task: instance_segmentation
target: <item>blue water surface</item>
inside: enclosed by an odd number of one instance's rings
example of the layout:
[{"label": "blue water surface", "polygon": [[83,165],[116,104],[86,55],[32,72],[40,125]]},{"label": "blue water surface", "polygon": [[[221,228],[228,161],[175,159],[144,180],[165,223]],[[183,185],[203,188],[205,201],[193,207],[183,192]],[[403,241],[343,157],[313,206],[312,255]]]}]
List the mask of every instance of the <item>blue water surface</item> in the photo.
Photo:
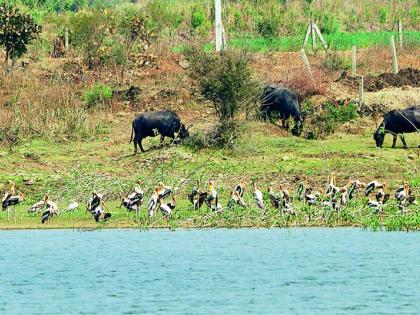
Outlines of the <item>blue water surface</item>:
[{"label": "blue water surface", "polygon": [[104,230],[89,232],[63,230],[43,231],[0,231],[0,314],[256,314],[420,314],[420,233],[369,232],[357,229],[317,229],[178,230],[174,232],[163,230],[144,231],[130,230]]}]

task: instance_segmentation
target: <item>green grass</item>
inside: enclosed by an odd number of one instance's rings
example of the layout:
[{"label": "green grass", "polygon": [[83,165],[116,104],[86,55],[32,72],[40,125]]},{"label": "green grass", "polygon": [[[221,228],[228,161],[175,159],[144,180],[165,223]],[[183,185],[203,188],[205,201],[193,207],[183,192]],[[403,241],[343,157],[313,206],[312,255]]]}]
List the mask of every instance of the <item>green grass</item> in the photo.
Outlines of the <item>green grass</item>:
[{"label": "green grass", "polygon": [[[368,32],[346,33],[340,33],[328,34],[324,36],[329,48],[333,50],[342,51],[351,50],[354,44],[359,48],[389,47],[391,35],[394,35],[397,41],[398,33],[394,32],[381,31],[379,32]],[[297,51],[301,49],[303,44],[304,36],[290,36],[271,39],[260,37],[229,38],[228,43],[229,47],[244,49],[253,52],[280,52]],[[413,46],[418,48],[420,44],[420,31],[403,31],[403,38],[405,46]],[[185,46],[177,46],[173,49],[177,52],[182,52]],[[214,49],[214,44],[212,43],[205,46],[209,51]],[[307,47],[308,52],[312,50],[311,39]],[[321,42],[317,39],[317,48],[322,49]]]},{"label": "green grass", "polygon": [[[325,140],[312,141],[299,138],[274,136],[272,131],[276,128],[262,123],[250,123],[242,139],[234,150],[228,151],[203,150],[195,153],[183,145],[152,150],[132,157],[132,146],[127,144],[126,138],[103,138],[96,141],[58,143],[47,140],[30,140],[23,142],[11,152],[5,147],[0,147],[0,192],[4,192],[8,180],[13,180],[26,195],[26,201],[18,210],[18,223],[7,222],[4,211],[0,219],[0,228],[93,228],[98,226],[115,227],[173,227],[314,226],[329,225],[361,226],[375,228],[378,223],[380,227],[392,229],[420,229],[419,208],[412,207],[408,215],[400,216],[395,206],[391,203],[384,216],[373,215],[366,207],[366,199],[362,198],[340,214],[332,217],[329,223],[323,219],[324,210],[320,208],[310,209],[300,203],[296,205],[300,214],[295,218],[287,218],[271,209],[268,217],[261,216],[261,211],[255,208],[231,210],[221,215],[212,215],[205,207],[199,212],[194,212],[185,197],[198,177],[203,181],[214,179],[220,194],[223,207],[227,204],[229,191],[243,178],[250,186],[254,180],[264,192],[270,184],[276,188],[282,182],[291,192],[295,190],[303,175],[307,175],[311,185],[318,189],[324,187],[329,172],[333,170],[337,172],[338,185],[344,186],[351,178],[387,180],[391,192],[403,181],[409,181],[414,190],[418,193],[420,182],[419,150],[414,148],[419,143],[420,135],[412,134],[405,136],[412,150],[390,149],[391,138],[387,137],[384,150],[375,149],[371,134],[359,135],[334,134]],[[129,191],[139,180],[148,198],[153,188],[160,180],[178,189],[178,207],[172,220],[167,224],[160,215],[150,224],[147,219],[145,205],[139,218],[119,208],[117,200]],[[96,225],[90,215],[83,210],[73,214],[63,214],[46,225],[41,225],[39,216],[29,216],[26,212],[27,208],[47,193],[64,209],[74,199],[85,205],[92,190],[98,190],[106,195],[113,216],[112,220],[104,225]],[[144,141],[146,149],[157,144],[157,139]],[[32,180],[32,185],[26,185],[25,180]],[[247,197],[252,204],[252,197],[250,193]],[[30,154],[36,152],[36,159]]]}]

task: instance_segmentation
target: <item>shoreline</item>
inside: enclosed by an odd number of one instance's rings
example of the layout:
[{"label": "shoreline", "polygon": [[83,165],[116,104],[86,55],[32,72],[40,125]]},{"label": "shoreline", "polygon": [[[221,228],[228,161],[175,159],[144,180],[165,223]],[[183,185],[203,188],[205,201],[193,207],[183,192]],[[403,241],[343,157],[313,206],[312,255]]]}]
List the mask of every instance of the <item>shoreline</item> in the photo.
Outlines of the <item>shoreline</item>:
[{"label": "shoreline", "polygon": [[206,230],[229,229],[235,230],[240,229],[310,229],[316,228],[335,229],[355,228],[363,230],[381,232],[390,232],[394,231],[407,232],[420,232],[420,226],[415,228],[390,230],[383,226],[374,228],[370,226],[365,226],[361,224],[309,224],[272,225],[221,225],[213,226],[209,224],[200,226],[201,225],[181,225],[177,226],[163,225],[155,225],[151,226],[135,225],[127,223],[123,224],[101,224],[97,226],[93,226],[88,224],[84,225],[67,226],[59,224],[46,226],[32,226],[26,225],[14,226],[0,226],[0,232],[9,231],[28,231],[69,230],[86,232],[100,230],[136,230],[140,231],[159,230],[167,230],[176,232],[176,230]]}]

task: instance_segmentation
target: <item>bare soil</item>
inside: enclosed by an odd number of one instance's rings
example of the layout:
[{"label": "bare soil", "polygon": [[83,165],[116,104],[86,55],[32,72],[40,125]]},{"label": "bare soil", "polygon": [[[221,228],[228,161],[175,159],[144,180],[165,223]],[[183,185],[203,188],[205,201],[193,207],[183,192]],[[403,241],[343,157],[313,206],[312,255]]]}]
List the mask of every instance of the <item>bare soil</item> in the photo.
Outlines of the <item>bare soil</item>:
[{"label": "bare soil", "polygon": [[[388,73],[383,73],[377,76],[373,76],[371,75],[364,77],[364,87],[365,91],[374,92],[380,91],[388,87],[402,87],[407,86],[416,87],[420,87],[420,70],[411,68],[407,68],[405,69],[401,69],[398,74]],[[352,89],[357,89],[359,85],[360,79],[359,77],[351,76],[347,72],[343,72],[340,81],[344,84],[349,85]]]}]

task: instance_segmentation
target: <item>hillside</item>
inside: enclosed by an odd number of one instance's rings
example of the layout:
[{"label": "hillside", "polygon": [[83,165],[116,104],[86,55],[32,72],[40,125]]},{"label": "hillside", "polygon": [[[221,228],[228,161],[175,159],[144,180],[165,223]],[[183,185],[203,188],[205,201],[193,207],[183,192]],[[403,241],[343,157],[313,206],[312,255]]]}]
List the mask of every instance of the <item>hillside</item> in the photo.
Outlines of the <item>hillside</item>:
[{"label": "hillside", "polygon": [[[228,16],[227,29],[234,28],[235,9],[247,12],[239,18],[250,23],[227,34],[232,34],[232,44],[250,51],[252,76],[261,88],[268,83],[290,88],[300,96],[302,109],[307,113],[302,137],[294,137],[278,125],[257,119],[259,104],[254,104],[250,115],[238,114],[242,135],[233,148],[214,149],[197,147],[197,141],[218,122],[211,103],[205,99],[189,75],[190,70],[183,47],[197,45],[209,47],[211,28],[198,29],[185,37],[186,30],[190,29],[193,10],[204,10],[205,25],[210,22],[211,12],[208,2],[198,2],[194,5],[173,1],[164,9],[184,12],[178,27],[163,25],[160,32],[155,32],[158,19],[152,15],[139,24],[143,28],[152,23],[153,36],[135,42],[133,49],[122,52],[125,26],[120,24],[121,12],[131,6],[120,6],[104,20],[98,18],[104,11],[81,11],[75,14],[66,12],[59,16],[41,7],[42,34],[29,45],[28,51],[16,64],[12,72],[2,71],[0,78],[0,193],[6,192],[8,180],[16,182],[18,190],[25,192],[26,200],[18,210],[18,223],[5,221],[5,213],[1,214],[0,228],[40,227],[39,218],[25,213],[28,206],[42,198],[46,192],[63,208],[74,199],[84,205],[92,190],[101,191],[112,206],[116,218],[109,227],[149,226],[145,212],[140,217],[125,216],[125,211],[118,208],[118,200],[139,182],[149,196],[159,181],[178,188],[179,213],[172,225],[185,226],[222,226],[347,225],[370,226],[383,224],[391,229],[419,229],[419,209],[414,207],[402,220],[394,202],[384,217],[372,217],[364,199],[353,203],[348,211],[329,222],[323,221],[321,208],[316,209],[318,221],[311,222],[311,212],[301,204],[302,215],[287,223],[273,211],[265,222],[255,207],[243,212],[243,221],[234,216],[206,219],[206,210],[194,214],[185,198],[198,178],[205,182],[213,178],[221,195],[221,203],[226,206],[230,190],[242,179],[250,185],[256,180],[264,193],[270,184],[276,189],[283,185],[293,193],[302,180],[317,189],[323,188],[331,171],[336,171],[339,186],[343,186],[351,179],[387,181],[391,193],[405,180],[418,197],[420,184],[420,134],[406,134],[409,149],[390,149],[391,137],[387,135],[384,149],[376,149],[372,136],[387,110],[404,108],[417,103],[420,95],[420,48],[417,41],[420,32],[408,21],[405,46],[397,51],[400,75],[391,75],[391,53],[387,41],[398,12],[404,12],[407,21],[419,6],[415,3],[406,13],[402,2],[392,9],[374,1],[361,1],[364,5],[375,3],[370,7],[375,17],[385,6],[388,11],[379,36],[373,33],[365,38],[362,30],[378,30],[375,22],[358,23],[360,29],[354,29],[342,15],[337,15],[337,23],[344,26],[327,36],[332,43],[331,52],[307,50],[316,85],[314,89],[303,66],[298,48],[304,34],[292,26],[277,25],[272,38],[259,33],[255,24],[260,18],[251,18],[252,13],[261,16],[261,8],[253,7],[260,13],[246,11],[252,7],[248,2],[229,2],[226,9]],[[133,148],[129,142],[132,120],[138,113],[161,109],[175,110],[187,125],[191,125],[192,140],[175,146],[158,147],[158,138],[145,140],[146,153],[132,156]],[[85,37],[75,35],[75,23],[108,25],[102,43],[94,33],[92,41],[100,43],[94,57],[87,61]],[[76,214],[65,215],[52,223],[49,227],[93,227],[93,222],[83,209]],[[51,56],[54,39],[61,35],[66,26],[70,28],[70,48],[57,58]],[[357,77],[351,76],[351,47],[357,39],[366,44],[357,51]],[[288,9],[280,14],[292,15],[306,9],[295,0],[281,7]],[[364,103],[360,106],[358,86],[361,75],[367,79]],[[130,100],[124,93],[131,87],[139,88],[139,95]],[[323,1],[329,12],[343,9],[342,4],[334,6],[332,1]],[[290,32],[289,43],[277,46],[278,37]],[[162,5],[158,0],[147,12],[151,14]],[[341,38],[342,49],[334,49],[334,42]],[[307,21],[306,11],[295,23]],[[168,226],[160,219],[151,226]],[[144,6],[141,1],[133,7],[141,11]],[[315,14],[320,8],[317,1],[312,9]],[[246,197],[252,203],[252,193]],[[261,39],[253,50],[253,43]]]}]

